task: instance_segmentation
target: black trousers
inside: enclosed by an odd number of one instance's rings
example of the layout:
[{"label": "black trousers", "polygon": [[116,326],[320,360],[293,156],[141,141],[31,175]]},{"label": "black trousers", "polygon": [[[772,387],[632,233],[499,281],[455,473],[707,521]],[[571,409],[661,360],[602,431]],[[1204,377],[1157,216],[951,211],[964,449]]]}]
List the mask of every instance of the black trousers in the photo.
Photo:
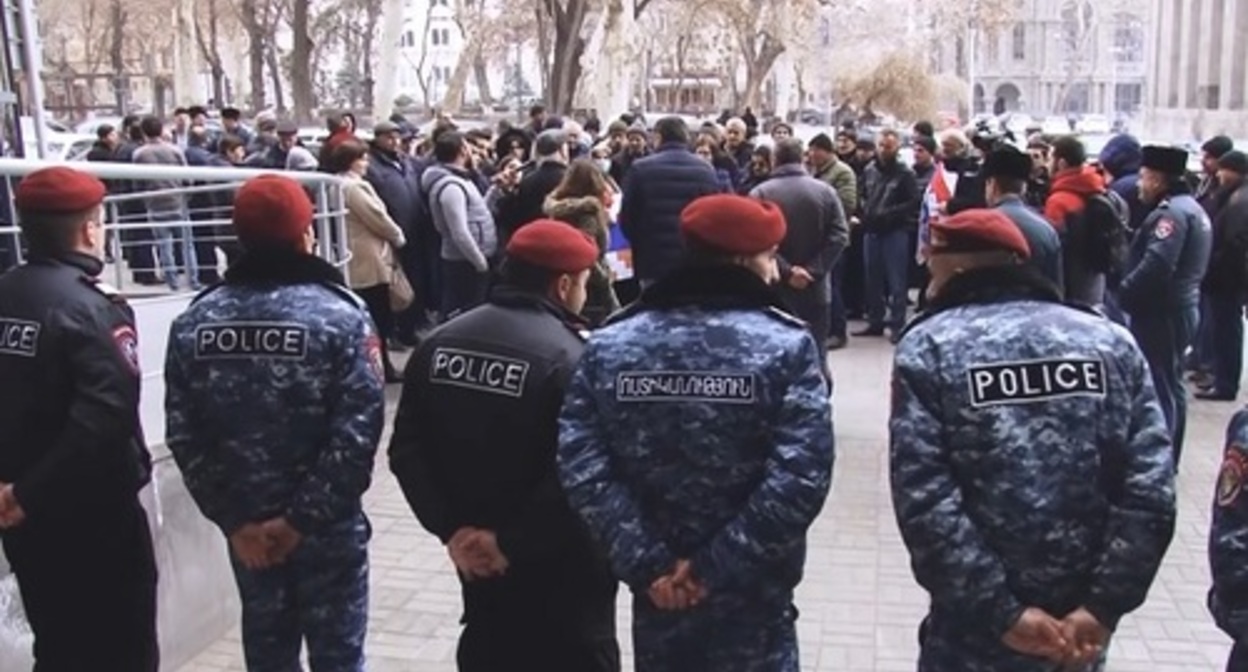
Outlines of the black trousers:
[{"label": "black trousers", "polygon": [[508,624],[469,622],[462,633],[457,650],[458,672],[511,672],[515,670],[530,670],[546,672],[618,672],[621,668],[619,648],[615,639],[607,637],[592,637],[560,632],[548,625],[535,623],[530,619]]},{"label": "black trousers", "polygon": [[131,672],[155,672],[160,668],[156,627],[157,573],[147,516],[135,497],[123,504],[100,502],[75,520],[59,519],[29,520],[3,535],[4,549],[16,577],[27,617],[34,635],[35,672],[90,672],[103,669]]},{"label": "black trousers", "polygon": [[388,348],[388,339],[393,335],[394,327],[394,317],[390,302],[389,284],[383,284],[354,290],[364,301],[373,320],[380,339],[384,365],[387,377],[391,377],[395,370],[391,361]]}]

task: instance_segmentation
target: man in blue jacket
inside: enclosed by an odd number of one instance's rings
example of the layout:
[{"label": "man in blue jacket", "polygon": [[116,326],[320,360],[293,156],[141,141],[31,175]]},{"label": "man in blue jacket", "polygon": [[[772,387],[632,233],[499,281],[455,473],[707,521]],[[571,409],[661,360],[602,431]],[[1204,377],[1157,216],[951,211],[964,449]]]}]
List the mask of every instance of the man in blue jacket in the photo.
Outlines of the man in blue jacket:
[{"label": "man in blue jacket", "polygon": [[713,167],[691,152],[689,130],[684,121],[676,116],[659,120],[653,129],[659,143],[656,153],[633,163],[624,182],[619,222],[631,245],[636,276],[644,287],[660,279],[678,265],[684,249],[680,233],[680,214],[687,205],[699,197],[719,193],[718,181]]}]

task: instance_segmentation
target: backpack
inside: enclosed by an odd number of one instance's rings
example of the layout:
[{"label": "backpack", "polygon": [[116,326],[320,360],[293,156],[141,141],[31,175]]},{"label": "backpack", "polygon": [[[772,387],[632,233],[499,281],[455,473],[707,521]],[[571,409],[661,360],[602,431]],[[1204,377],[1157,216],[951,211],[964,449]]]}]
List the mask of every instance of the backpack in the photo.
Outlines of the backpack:
[{"label": "backpack", "polygon": [[1084,261],[1092,272],[1106,274],[1112,277],[1120,277],[1126,269],[1131,239],[1129,206],[1123,197],[1111,189],[1087,198],[1082,216]]}]

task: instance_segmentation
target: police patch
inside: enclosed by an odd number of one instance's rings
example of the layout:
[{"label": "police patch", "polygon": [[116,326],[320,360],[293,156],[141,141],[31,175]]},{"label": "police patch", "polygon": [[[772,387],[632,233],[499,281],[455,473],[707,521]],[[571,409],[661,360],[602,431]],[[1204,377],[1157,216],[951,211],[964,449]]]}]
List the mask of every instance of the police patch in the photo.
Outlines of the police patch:
[{"label": "police patch", "polygon": [[616,399],[621,402],[675,402],[686,401],[729,404],[750,404],[756,401],[756,380],[753,373],[725,372],[628,371],[618,373],[616,381]]},{"label": "police patch", "polygon": [[967,369],[967,378],[972,406],[980,407],[1004,404],[1028,403],[1075,396],[1105,397],[1106,391],[1105,365],[1101,359],[1047,359],[995,364],[973,365]]},{"label": "police patch", "polygon": [[526,379],[531,365],[524,361],[494,354],[450,348],[438,347],[432,354],[429,376],[430,383],[452,386],[509,397],[518,398],[522,396]]},{"label": "police patch", "polygon": [[1156,227],[1154,234],[1157,239],[1162,240],[1166,239],[1174,233],[1175,225],[1173,221],[1167,218],[1161,218]]},{"label": "police patch", "polygon": [[123,325],[114,329],[112,334],[114,342],[122,358],[136,375],[141,373],[141,369],[137,334],[134,328],[128,325]]},{"label": "police patch", "polygon": [[385,365],[384,356],[381,339],[376,333],[370,333],[366,339],[365,350],[367,360],[369,368],[379,380],[385,380]]},{"label": "police patch", "polygon": [[200,360],[254,358],[281,359],[302,361],[307,356],[308,340],[308,330],[306,326],[298,323],[264,322],[226,322],[202,324],[195,328],[195,358]]},{"label": "police patch", "polygon": [[1216,502],[1218,506],[1223,507],[1233,506],[1242,490],[1245,467],[1244,447],[1233,445],[1226,450],[1226,457],[1220,470],[1217,482]]},{"label": "police patch", "polygon": [[41,323],[11,318],[0,318],[0,355],[13,355],[25,357],[36,357],[38,349],[38,340],[41,330]]}]

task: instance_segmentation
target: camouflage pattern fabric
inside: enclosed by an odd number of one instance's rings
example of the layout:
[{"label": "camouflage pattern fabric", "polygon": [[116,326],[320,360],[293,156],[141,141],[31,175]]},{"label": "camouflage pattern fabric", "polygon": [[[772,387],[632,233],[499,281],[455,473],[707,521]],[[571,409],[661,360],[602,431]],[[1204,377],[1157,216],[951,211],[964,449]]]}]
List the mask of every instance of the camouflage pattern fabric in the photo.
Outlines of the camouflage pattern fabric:
[{"label": "camouflage pattern fabric", "polygon": [[298,650],[305,636],[317,670],[363,670],[362,643],[366,625],[368,525],[360,501],[370,482],[375,452],[383,426],[384,404],[380,344],[362,303],[344,288],[324,283],[249,286],[225,284],[205,293],[172,324],[166,366],[167,443],[199,508],[227,535],[244,524],[284,516],[304,537],[288,562],[263,572],[235,571],[243,600],[243,641],[250,670],[298,670]]},{"label": "camouflage pattern fabric", "polygon": [[1242,409],[1233,416],[1227,428],[1225,453],[1214,496],[1209,544],[1209,558],[1213,583],[1209,593],[1208,606],[1218,626],[1235,641],[1239,650],[1248,646],[1248,494],[1243,493],[1245,479],[1248,475],[1248,409]]},{"label": "camouflage pattern fabric", "polygon": [[[560,422],[560,478],[571,502],[606,549],[617,575],[635,591],[634,640],[639,670],[796,670],[797,652],[790,613],[793,589],[801,579],[805,555],[805,532],[822,506],[829,488],[834,452],[829,396],[822,355],[803,323],[777,310],[711,310],[692,306],[633,313],[593,334],[567,394]],[[691,611],[667,615],[650,606],[644,592],[680,558],[691,559],[694,575],[708,588],[709,598]]]},{"label": "camouflage pattern fabric", "polygon": [[896,349],[890,429],[891,486],[896,515],[917,581],[931,594],[929,626],[921,648],[919,669],[934,671],[1048,672],[1056,666],[1009,650],[999,641],[1027,606],[1038,606],[1058,618],[1083,605],[1112,631],[1121,616],[1142,604],[1173,533],[1175,512],[1174,477],[1169,438],[1144,358],[1128,333],[1103,317],[1048,301],[1001,300],[952,306],[912,326]]}]

